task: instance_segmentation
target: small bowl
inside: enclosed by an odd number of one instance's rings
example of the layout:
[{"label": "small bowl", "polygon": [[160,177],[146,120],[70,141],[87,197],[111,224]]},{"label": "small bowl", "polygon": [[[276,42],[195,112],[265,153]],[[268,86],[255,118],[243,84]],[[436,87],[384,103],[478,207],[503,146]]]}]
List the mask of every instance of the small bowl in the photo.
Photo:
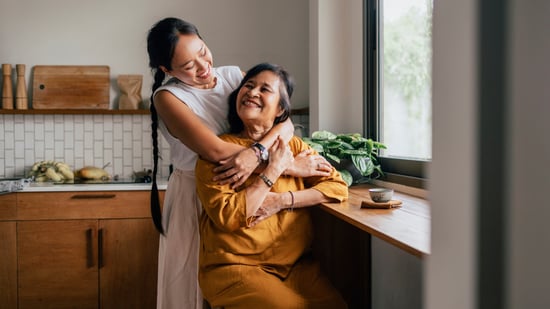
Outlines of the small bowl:
[{"label": "small bowl", "polygon": [[374,202],[387,202],[391,200],[393,196],[394,191],[393,189],[383,188],[373,188],[368,190],[371,198]]}]

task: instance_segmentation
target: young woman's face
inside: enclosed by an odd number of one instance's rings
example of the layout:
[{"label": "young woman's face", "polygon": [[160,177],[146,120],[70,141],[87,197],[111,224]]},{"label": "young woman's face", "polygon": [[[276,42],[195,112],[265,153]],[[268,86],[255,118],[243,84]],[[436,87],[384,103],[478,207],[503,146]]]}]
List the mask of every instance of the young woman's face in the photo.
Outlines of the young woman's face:
[{"label": "young woman's face", "polygon": [[172,70],[161,67],[162,70],[172,76],[177,78],[184,83],[197,88],[210,88],[213,84],[214,76],[212,71],[213,63],[212,54],[204,42],[197,35],[180,35],[177,43],[175,47],[174,53],[171,64]]},{"label": "young woman's face", "polygon": [[280,94],[281,80],[276,74],[270,71],[264,71],[246,81],[239,91],[237,95],[236,109],[239,116],[245,125],[252,123],[255,124],[262,124],[271,127],[276,117],[280,116],[283,112],[280,106]]}]

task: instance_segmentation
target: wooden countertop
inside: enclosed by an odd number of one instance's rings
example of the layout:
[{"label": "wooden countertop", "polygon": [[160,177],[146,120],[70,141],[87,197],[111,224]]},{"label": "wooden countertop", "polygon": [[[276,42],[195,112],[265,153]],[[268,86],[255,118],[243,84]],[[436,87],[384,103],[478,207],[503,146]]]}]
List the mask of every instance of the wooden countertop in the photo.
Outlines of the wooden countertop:
[{"label": "wooden countertop", "polygon": [[360,207],[361,203],[365,196],[368,196],[368,189],[373,187],[372,185],[364,184],[349,187],[349,199],[342,203],[327,203],[321,204],[321,208],[339,218],[374,236],[386,241],[418,257],[422,257],[430,254],[430,207],[428,201],[414,196],[395,191],[393,199],[401,200],[403,203],[401,207],[389,209],[368,209]]}]

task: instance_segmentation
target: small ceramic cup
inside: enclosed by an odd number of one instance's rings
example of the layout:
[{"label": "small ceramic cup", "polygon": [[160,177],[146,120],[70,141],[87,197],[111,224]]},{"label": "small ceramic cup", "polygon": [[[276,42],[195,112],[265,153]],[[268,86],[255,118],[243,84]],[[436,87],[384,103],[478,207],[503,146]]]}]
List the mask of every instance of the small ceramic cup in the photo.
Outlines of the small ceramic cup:
[{"label": "small ceramic cup", "polygon": [[393,196],[394,191],[393,189],[383,188],[373,188],[368,190],[371,198],[374,202],[387,202],[391,200]]}]

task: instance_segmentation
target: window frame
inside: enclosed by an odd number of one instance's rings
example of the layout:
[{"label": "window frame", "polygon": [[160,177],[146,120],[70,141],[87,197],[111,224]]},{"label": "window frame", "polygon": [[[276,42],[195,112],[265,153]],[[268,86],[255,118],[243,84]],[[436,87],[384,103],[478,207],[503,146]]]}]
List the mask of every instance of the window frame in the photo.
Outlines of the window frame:
[{"label": "window frame", "polygon": [[[379,50],[380,37],[379,32],[382,28],[380,21],[380,2],[384,0],[363,0],[363,80],[365,81],[363,89],[363,108],[364,106],[363,132],[365,136],[374,140],[380,140],[381,123],[379,114],[380,108],[380,85],[378,76],[380,71]],[[391,182],[413,187],[427,189],[427,171],[429,167],[430,161],[399,158],[378,157],[385,175],[380,178],[380,180]]]}]

